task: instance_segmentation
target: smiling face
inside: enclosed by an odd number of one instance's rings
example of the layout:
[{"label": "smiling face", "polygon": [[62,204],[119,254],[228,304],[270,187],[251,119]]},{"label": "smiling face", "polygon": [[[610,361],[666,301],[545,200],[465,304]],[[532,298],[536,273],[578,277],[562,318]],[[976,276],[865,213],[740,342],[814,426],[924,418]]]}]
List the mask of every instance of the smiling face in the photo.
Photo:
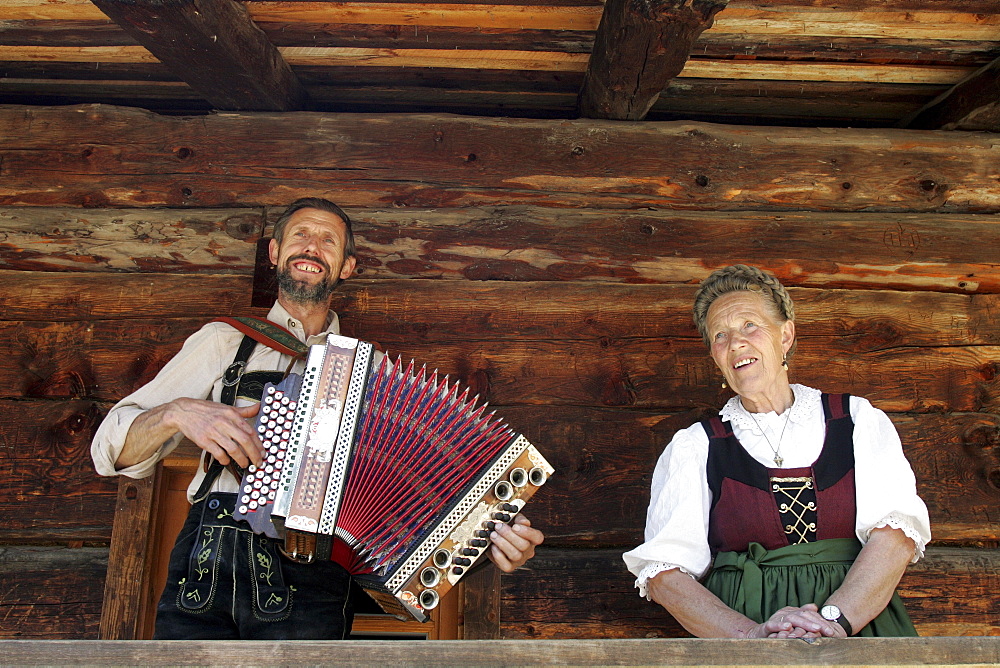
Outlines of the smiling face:
[{"label": "smiling face", "polygon": [[739,395],[745,408],[752,412],[765,412],[773,410],[780,414],[790,405],[792,398],[787,372],[782,366],[782,360],[794,341],[794,323],[790,320],[782,322],[773,306],[769,305],[760,294],[745,289],[725,294],[717,298],[709,307],[706,318],[712,358],[723,373],[728,384]]},{"label": "smiling face", "polygon": [[281,243],[272,238],[269,248],[269,256],[272,263],[276,265],[280,295],[294,302],[301,303],[323,304],[327,302],[338,282],[349,277],[353,271],[356,263],[356,257],[344,257],[347,234],[345,225],[340,217],[330,212],[312,208],[304,208],[295,212],[287,221]]}]

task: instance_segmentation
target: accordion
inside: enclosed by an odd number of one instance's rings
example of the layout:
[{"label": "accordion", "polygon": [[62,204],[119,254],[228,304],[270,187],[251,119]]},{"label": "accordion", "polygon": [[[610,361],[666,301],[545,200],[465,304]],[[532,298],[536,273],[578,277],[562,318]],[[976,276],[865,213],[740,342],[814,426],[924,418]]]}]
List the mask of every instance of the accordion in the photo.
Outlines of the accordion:
[{"label": "accordion", "polygon": [[384,610],[401,619],[428,620],[428,613],[488,550],[495,523],[510,521],[555,470],[525,437],[515,432],[447,378],[381,355],[367,342],[330,334],[325,345],[311,345],[303,374],[289,374],[279,384],[266,384],[256,427],[265,448],[264,465],[249,468],[243,477],[235,518],[247,521],[255,532],[283,541],[286,554],[296,560],[331,559],[343,565]]}]

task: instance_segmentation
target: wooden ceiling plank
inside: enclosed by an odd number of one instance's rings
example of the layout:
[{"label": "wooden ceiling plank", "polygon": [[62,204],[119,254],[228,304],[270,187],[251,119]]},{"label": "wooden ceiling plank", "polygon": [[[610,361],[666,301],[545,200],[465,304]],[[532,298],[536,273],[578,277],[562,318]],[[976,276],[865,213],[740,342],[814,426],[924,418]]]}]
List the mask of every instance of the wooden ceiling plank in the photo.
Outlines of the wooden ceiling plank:
[{"label": "wooden ceiling plank", "polygon": [[124,46],[18,46],[0,45],[0,60],[12,62],[76,62],[99,63],[159,63],[160,61],[144,47],[132,45]]},{"label": "wooden ceiling plank", "polygon": [[875,12],[791,10],[758,10],[735,7],[721,15],[711,29],[711,33],[732,33],[752,35],[804,35],[818,37],[855,37],[970,40],[1000,40],[1000,14],[976,14],[965,12],[907,12],[893,11]]},{"label": "wooden ceiling plank", "polygon": [[412,49],[293,47],[279,48],[287,62],[295,66],[313,65],[423,67],[506,70],[583,71],[588,60],[588,55],[556,52],[497,50]]},{"label": "wooden ceiling plank", "polygon": [[838,9],[843,10],[893,10],[910,12],[917,11],[954,11],[956,5],[960,4],[963,10],[974,13],[988,14],[997,12],[996,0],[937,0],[734,0],[733,8],[751,7],[764,8],[791,7],[798,9],[805,7]]},{"label": "wooden ceiling plank", "polygon": [[603,8],[599,5],[583,6],[558,6],[532,3],[521,5],[430,3],[387,3],[271,2],[251,2],[246,5],[255,21],[293,24],[301,22],[315,22],[345,24],[370,24],[477,28],[477,27],[548,30],[596,30]]},{"label": "wooden ceiling plank", "polygon": [[1000,131],[1000,118],[997,113],[1000,108],[1000,57],[984,66],[903,120],[898,127],[917,129],[965,129],[986,130],[995,132]]},{"label": "wooden ceiling plank", "polygon": [[729,0],[708,0],[691,5],[687,0],[657,0],[653,2],[641,2],[637,0],[608,0],[595,38],[594,48],[589,61],[578,103],[579,112],[582,117],[618,120],[641,120],[671,79],[682,71],[698,36],[711,25],[715,15],[725,7]]},{"label": "wooden ceiling plank", "polygon": [[293,111],[305,108],[308,100],[306,91],[278,51],[254,23],[243,5],[233,0],[175,0],[152,3],[129,0],[93,0],[94,4],[119,25],[182,80],[186,82],[215,108],[223,110],[267,111]]},{"label": "wooden ceiling plank", "polygon": [[0,20],[22,20],[31,19],[54,20],[106,20],[105,15],[89,0],[4,0],[0,5]]},{"label": "wooden ceiling plank", "polygon": [[65,46],[105,46],[134,44],[134,41],[117,25],[104,17],[99,21],[88,21],[68,20],[56,22],[30,19],[24,20],[0,20],[0,43],[9,46],[43,46],[49,44],[57,44]]},{"label": "wooden ceiling plank", "polygon": [[[285,62],[296,68],[305,67],[413,68],[500,71],[568,72],[581,73],[587,69],[588,55],[550,51],[426,49],[358,48],[344,47],[280,47],[279,51]],[[698,78],[776,81],[846,82],[900,84],[954,85],[974,71],[972,67],[949,65],[923,65],[796,61],[741,59],[690,58],[677,76],[684,79]],[[32,63],[159,64],[158,60],[141,46],[80,47],[0,46],[0,63]]]}]

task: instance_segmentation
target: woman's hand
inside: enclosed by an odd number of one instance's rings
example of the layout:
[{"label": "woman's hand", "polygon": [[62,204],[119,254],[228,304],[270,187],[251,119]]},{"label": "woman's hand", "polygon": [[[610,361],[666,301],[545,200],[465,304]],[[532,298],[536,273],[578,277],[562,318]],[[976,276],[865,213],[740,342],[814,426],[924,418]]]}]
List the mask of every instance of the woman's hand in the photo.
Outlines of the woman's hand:
[{"label": "woman's hand", "polygon": [[818,607],[811,603],[799,607],[787,606],[777,611],[767,620],[759,626],[761,635],[752,637],[791,638],[842,637],[847,636],[842,627],[826,620],[818,613]]}]

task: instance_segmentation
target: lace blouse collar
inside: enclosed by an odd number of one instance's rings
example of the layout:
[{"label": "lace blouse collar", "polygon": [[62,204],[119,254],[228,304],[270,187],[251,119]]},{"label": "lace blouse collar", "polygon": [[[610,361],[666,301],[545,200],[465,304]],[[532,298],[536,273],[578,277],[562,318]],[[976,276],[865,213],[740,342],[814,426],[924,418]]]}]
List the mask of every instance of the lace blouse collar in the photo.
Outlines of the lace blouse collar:
[{"label": "lace blouse collar", "polygon": [[[795,400],[790,409],[788,420],[795,423],[804,424],[817,409],[821,409],[821,394],[819,390],[798,384],[790,384]],[[719,412],[722,420],[729,421],[736,427],[746,430],[750,430],[757,434],[761,434],[761,429],[740,402],[740,398],[738,395],[729,399]]]}]

